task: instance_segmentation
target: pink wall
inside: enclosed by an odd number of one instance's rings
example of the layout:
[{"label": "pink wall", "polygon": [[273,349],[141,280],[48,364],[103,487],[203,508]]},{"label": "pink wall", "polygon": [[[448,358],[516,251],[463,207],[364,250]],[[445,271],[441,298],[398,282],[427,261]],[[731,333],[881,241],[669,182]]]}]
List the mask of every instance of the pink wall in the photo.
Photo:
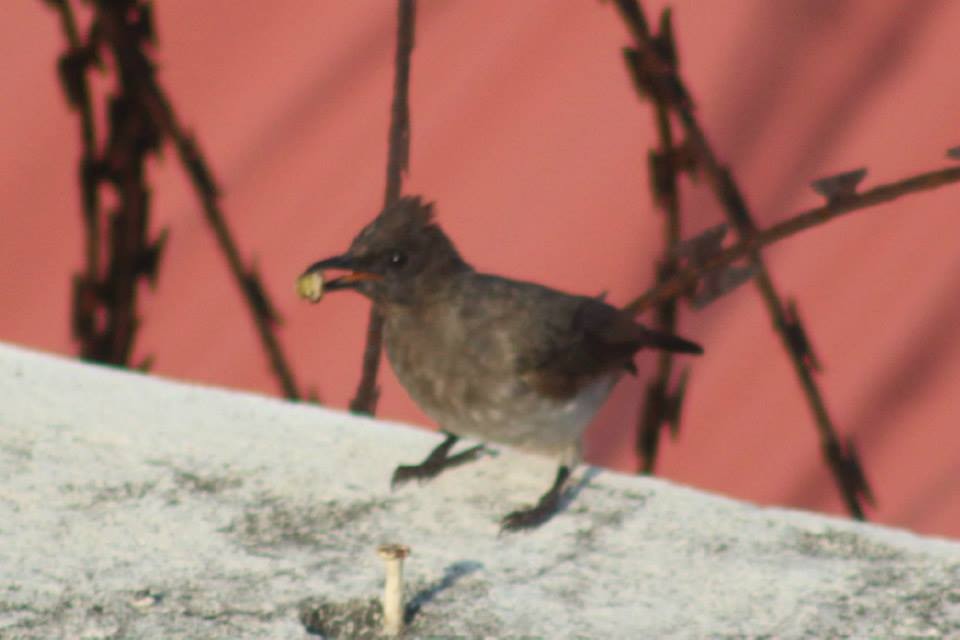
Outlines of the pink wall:
[{"label": "pink wall", "polygon": [[[609,289],[611,300],[623,303],[650,285],[660,222],[650,203],[644,158],[654,141],[649,107],[636,101],[619,57],[626,33],[610,3],[537,1],[426,2],[420,4],[412,87],[412,172],[406,188],[436,201],[441,221],[476,267],[590,294]],[[292,280],[309,261],[338,252],[376,210],[382,196],[394,29],[394,4],[377,0],[337,2],[206,0],[157,2],[160,74],[185,122],[198,133],[224,191],[224,208],[246,256],[254,256],[286,323],[281,333],[302,385],[317,388],[327,404],[345,407],[358,377],[367,305],[358,296],[332,296],[314,308],[295,298]],[[960,3],[943,0],[679,0],[672,3],[684,71],[712,140],[739,180],[759,218],[768,225],[819,201],[806,186],[814,177],[866,165],[869,185],[944,165],[944,149],[960,143],[958,74]],[[830,410],[844,433],[856,439],[879,501],[874,519],[928,533],[960,536],[960,250],[960,187],[954,186],[863,212],[787,241],[766,254],[781,291],[795,297],[826,371],[820,377]],[[0,340],[73,354],[68,331],[69,281],[81,260],[81,231],[75,163],[79,152],[77,122],[67,111],[52,69],[64,46],[56,16],[41,1],[0,4],[0,159],[0,293]],[[663,448],[662,476],[757,502],[840,512],[840,503],[821,460],[812,421],[758,296],[748,286],[699,313],[684,311],[682,331],[708,348],[694,366],[681,439]],[[145,292],[137,354],[155,354],[157,374],[275,393],[253,326],[171,152],[151,169],[155,225],[172,231],[156,291]],[[640,383],[623,381],[589,434],[588,457],[595,462],[629,470]],[[693,233],[723,219],[708,191],[688,186],[683,193],[687,231]],[[380,414],[428,425],[387,371]]]}]

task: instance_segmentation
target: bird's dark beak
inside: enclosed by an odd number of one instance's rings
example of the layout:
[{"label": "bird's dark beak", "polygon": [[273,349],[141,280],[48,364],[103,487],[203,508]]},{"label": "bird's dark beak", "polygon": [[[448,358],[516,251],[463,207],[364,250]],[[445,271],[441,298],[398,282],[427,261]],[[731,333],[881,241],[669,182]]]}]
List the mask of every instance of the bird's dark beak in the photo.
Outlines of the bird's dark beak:
[{"label": "bird's dark beak", "polygon": [[[383,279],[381,275],[357,268],[356,261],[350,256],[345,254],[316,262],[308,267],[297,280],[297,288],[300,295],[313,301],[317,302],[325,291],[356,288],[359,283],[367,281]],[[337,269],[349,271],[346,275],[329,280],[325,278],[324,271],[330,269]]]}]

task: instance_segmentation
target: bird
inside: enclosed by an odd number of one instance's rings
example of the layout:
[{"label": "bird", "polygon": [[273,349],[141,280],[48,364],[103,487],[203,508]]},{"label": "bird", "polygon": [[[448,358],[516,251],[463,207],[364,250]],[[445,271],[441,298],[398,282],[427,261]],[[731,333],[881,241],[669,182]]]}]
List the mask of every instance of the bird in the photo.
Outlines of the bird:
[{"label": "bird", "polygon": [[[384,318],[383,340],[388,359],[401,385],[426,415],[436,422],[445,438],[420,464],[397,466],[390,483],[394,487],[413,480],[422,482],[483,455],[491,443],[553,457],[559,463],[553,483],[533,506],[513,511],[501,519],[501,531],[532,529],[544,524],[561,509],[574,468],[581,462],[581,436],[623,373],[636,373],[634,354],[645,347],[689,354],[703,353],[700,344],[643,326],[627,311],[614,307],[599,297],[570,294],[539,284],[476,271],[463,257],[435,219],[433,204],[413,195],[399,198],[359,232],[345,253],[312,263],[297,280],[300,294],[316,303],[327,291],[352,290],[370,299]],[[461,436],[481,442],[459,453],[451,454]],[[327,280],[326,270],[344,270],[346,275]]]}]

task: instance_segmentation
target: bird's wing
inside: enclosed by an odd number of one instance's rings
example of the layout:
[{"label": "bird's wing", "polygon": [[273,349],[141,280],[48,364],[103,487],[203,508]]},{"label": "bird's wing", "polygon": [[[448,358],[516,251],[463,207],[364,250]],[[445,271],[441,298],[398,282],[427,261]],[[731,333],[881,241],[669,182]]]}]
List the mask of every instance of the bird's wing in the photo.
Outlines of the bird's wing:
[{"label": "bird's wing", "polygon": [[557,302],[546,331],[542,332],[543,337],[528,356],[524,376],[530,384],[546,395],[559,398],[569,397],[601,375],[633,369],[632,355],[647,342],[646,329],[634,322],[628,315],[597,299],[565,297]]},{"label": "bird's wing", "polygon": [[560,398],[569,397],[582,386],[591,382],[601,375],[625,371],[636,372],[633,360],[635,352],[645,347],[685,353],[702,353],[702,349],[696,344],[673,335],[651,330],[634,321],[632,315],[595,298],[574,298],[576,305],[565,313],[570,319],[565,328],[561,323],[556,331],[546,333],[547,338],[541,346],[541,350],[527,374],[527,380],[544,394]]}]

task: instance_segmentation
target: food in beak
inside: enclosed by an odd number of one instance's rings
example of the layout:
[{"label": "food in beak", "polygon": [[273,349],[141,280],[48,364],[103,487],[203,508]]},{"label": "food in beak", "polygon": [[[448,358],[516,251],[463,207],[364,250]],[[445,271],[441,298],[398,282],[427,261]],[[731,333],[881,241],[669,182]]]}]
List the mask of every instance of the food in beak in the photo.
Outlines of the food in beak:
[{"label": "food in beak", "polygon": [[319,302],[323,296],[325,282],[322,270],[316,270],[305,273],[298,278],[296,284],[297,292],[299,296],[313,303]]}]

